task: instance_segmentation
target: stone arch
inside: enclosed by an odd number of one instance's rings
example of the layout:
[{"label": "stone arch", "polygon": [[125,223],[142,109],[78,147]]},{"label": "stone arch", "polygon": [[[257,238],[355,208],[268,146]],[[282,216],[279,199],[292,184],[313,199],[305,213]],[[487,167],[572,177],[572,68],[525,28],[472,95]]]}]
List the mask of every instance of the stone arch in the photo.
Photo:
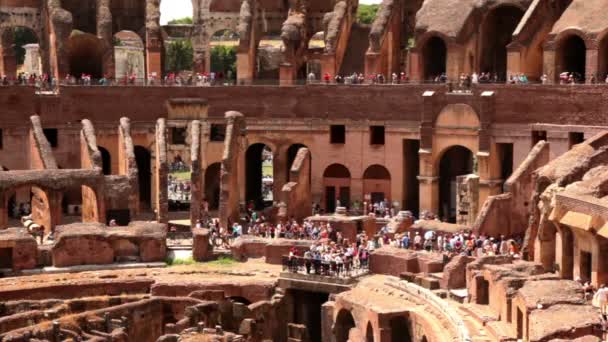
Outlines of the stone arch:
[{"label": "stone arch", "polygon": [[479,128],[480,124],[480,119],[474,108],[467,104],[450,104],[443,108],[435,120],[435,127],[442,128]]},{"label": "stone arch", "polygon": [[143,146],[135,145],[134,150],[138,172],[139,195],[140,207],[145,208],[151,208],[152,180],[152,158],[150,150]]},{"label": "stone arch", "polygon": [[386,198],[390,203],[391,197],[391,175],[387,168],[381,165],[375,164],[368,167],[363,174],[363,192],[365,196],[370,195],[372,203],[377,203],[385,200]]},{"label": "stone arch", "polygon": [[219,77],[220,81],[225,80],[229,82],[234,82],[237,78],[237,52],[240,38],[237,30],[232,27],[226,27],[224,28],[217,29],[210,35],[209,48],[209,65],[210,71],[215,73]]},{"label": "stone arch", "polygon": [[245,187],[246,199],[247,203],[253,202],[255,208],[259,210],[264,208],[272,204],[273,183],[274,177],[269,175],[264,178],[264,161],[268,166],[268,161],[274,166],[274,161],[272,155],[274,151],[270,145],[262,143],[255,143],[249,146],[245,154],[245,175],[246,173]]},{"label": "stone arch", "polygon": [[511,43],[513,34],[525,12],[525,8],[520,7],[515,4],[500,4],[490,9],[485,16],[481,25],[481,42],[479,52],[479,72],[489,72],[493,74],[497,74],[499,80],[506,80],[507,64],[507,45]]},{"label": "stone arch", "polygon": [[338,205],[337,201],[339,200],[340,206],[349,207],[351,194],[350,192],[351,182],[351,174],[347,167],[341,164],[330,164],[325,170],[323,176],[323,184],[324,194],[322,202],[326,212],[329,213],[334,212]]},{"label": "stone arch", "polygon": [[92,79],[97,79],[103,77],[103,68],[104,44],[98,37],[92,34],[77,31],[73,31],[70,37],[67,45],[68,49],[68,58],[70,69],[70,74],[78,78],[83,74],[91,75]]},{"label": "stone arch", "polygon": [[334,329],[336,340],[336,342],[348,342],[351,329],[356,328],[355,320],[351,312],[342,308],[338,314],[335,321]]},{"label": "stone arch", "polygon": [[409,328],[410,324],[409,319],[405,316],[402,315],[394,317],[389,320],[389,324],[391,332],[391,342],[411,342],[412,338],[411,333]]},{"label": "stone arch", "polygon": [[421,67],[422,71],[421,73],[424,81],[433,80],[437,77],[447,72],[447,52],[448,54],[447,40],[438,34],[430,34],[421,44],[422,47],[421,52]]},{"label": "stone arch", "polygon": [[474,156],[472,151],[466,147],[459,145],[454,145],[444,149],[439,155],[437,160],[439,177],[439,204],[438,211],[439,217],[445,221],[455,223],[456,217],[456,202],[457,198],[456,185],[456,176],[469,174],[473,172]]},{"label": "stone arch", "polygon": [[564,72],[573,73],[577,76],[577,82],[584,82],[586,77],[586,63],[588,43],[585,35],[579,29],[570,29],[561,32],[556,38],[555,67],[555,82],[559,81],[560,74]]},{"label": "stone arch", "polygon": [[101,155],[102,161],[102,170],[104,175],[111,175],[112,173],[112,166],[111,155],[109,151],[105,148],[101,146],[98,145],[98,149]]},{"label": "stone arch", "polygon": [[40,75],[42,72],[42,63],[40,47],[40,34],[29,26],[14,26],[10,27],[0,28],[0,75],[4,75],[16,78],[18,66],[23,65],[21,70],[29,74],[35,74]]},{"label": "stone arch", "polygon": [[221,163],[217,162],[209,165],[205,171],[205,198],[209,205],[209,210],[216,210],[219,208],[220,190],[220,183]]},{"label": "stone arch", "polygon": [[137,79],[141,79],[145,78],[145,67],[144,44],[143,40],[136,32],[124,30],[114,34],[114,46],[115,74],[117,79],[123,79],[131,75],[135,74]]},{"label": "stone arch", "polygon": [[9,11],[8,17],[3,17],[3,19],[0,23],[0,31],[6,28],[21,27],[28,28],[35,32],[39,38],[40,37],[41,29],[41,20],[31,19],[39,17],[39,10],[34,8],[18,7],[20,8],[14,8]]}]

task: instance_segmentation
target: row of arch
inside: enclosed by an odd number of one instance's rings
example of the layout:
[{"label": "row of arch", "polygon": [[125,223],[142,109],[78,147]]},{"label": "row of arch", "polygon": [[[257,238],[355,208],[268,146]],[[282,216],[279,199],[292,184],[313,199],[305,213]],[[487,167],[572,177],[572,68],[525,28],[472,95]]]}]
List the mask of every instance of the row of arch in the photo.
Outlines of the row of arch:
[{"label": "row of arch", "polygon": [[[456,176],[474,173],[474,153],[465,147],[457,145],[448,148],[443,152],[438,162],[439,190],[439,216],[453,222],[456,216]],[[334,163],[326,167],[322,176],[323,193],[322,202],[322,209],[328,213],[334,212],[337,206],[351,207],[351,185],[353,177],[349,169],[343,164]],[[263,155],[270,151],[267,145],[260,143],[250,145],[245,154],[245,200],[249,203],[254,203],[257,209],[262,209],[272,204],[272,200],[266,201],[264,195],[264,178],[262,174]],[[392,199],[392,188],[390,171],[384,165],[374,164],[367,167],[361,176],[362,184],[362,193],[367,201],[374,203]],[[143,207],[151,208],[151,188],[152,184],[151,153],[147,148],[137,145],[134,149],[138,168],[140,200]],[[219,204],[221,163],[217,162],[209,165],[205,171],[205,196],[211,210],[217,209]],[[104,174],[111,174],[111,155],[106,148],[99,146],[102,157],[102,162]],[[287,170],[289,170],[299,149],[306,146],[302,144],[292,144],[287,151]],[[289,181],[288,174],[285,181]],[[418,191],[417,188],[410,191]]]},{"label": "row of arch", "polygon": [[[410,322],[406,316],[400,315],[391,318],[388,323],[391,333],[390,341],[395,342],[412,342],[414,341],[427,342],[427,338],[425,334],[418,339],[414,335],[414,331],[411,331],[411,326]],[[352,341],[353,329],[356,329],[356,325],[355,320],[351,312],[343,308],[338,314],[335,321],[334,331],[336,339],[336,342],[345,342]],[[368,322],[365,331],[365,342],[374,342],[374,330],[371,322]]]},{"label": "row of arch", "polygon": [[[500,81],[505,81],[507,76],[507,47],[512,41],[512,35],[524,13],[522,8],[512,5],[503,5],[495,8],[488,13],[482,23],[480,37],[481,44],[477,49],[477,60],[471,53],[465,58],[470,70],[483,73],[497,74]],[[554,81],[558,81],[561,73],[574,73],[579,82],[583,82],[589,76],[587,70],[587,50],[591,49],[585,34],[577,30],[568,30],[559,34],[555,40],[555,77]],[[447,73],[448,51],[448,38],[441,34],[434,32],[430,32],[427,37],[421,40],[420,48],[421,58],[421,75],[424,80],[434,80],[439,76]],[[608,73],[608,31],[598,37],[598,64],[595,76],[602,80]],[[537,62],[542,64],[542,59]]]}]

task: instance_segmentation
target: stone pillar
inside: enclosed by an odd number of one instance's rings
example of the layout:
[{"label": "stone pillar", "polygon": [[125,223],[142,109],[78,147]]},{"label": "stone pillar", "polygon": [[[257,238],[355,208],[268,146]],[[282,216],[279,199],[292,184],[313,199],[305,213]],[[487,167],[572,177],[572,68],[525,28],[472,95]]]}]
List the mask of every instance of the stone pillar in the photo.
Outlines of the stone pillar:
[{"label": "stone pillar", "polygon": [[333,54],[323,54],[321,57],[321,73],[320,77],[318,81],[321,82],[323,81],[323,76],[326,74],[332,75],[336,75],[337,72],[336,67],[336,57],[335,53],[331,53]]},{"label": "stone pillar", "polygon": [[276,150],[273,153],[273,201],[277,202],[281,200],[283,186],[287,183],[287,171],[289,166],[287,164],[287,152],[283,146],[276,146]]},{"label": "stone pillar", "polygon": [[167,146],[166,139],[167,135],[166,122],[164,118],[162,118],[157,120],[156,129],[156,143],[155,147],[156,157],[154,161],[155,163],[155,173],[154,173],[156,189],[155,194],[154,201],[156,212],[156,220],[160,223],[168,223],[168,173]]},{"label": "stone pillar", "polygon": [[409,66],[409,77],[411,81],[423,81],[423,72],[420,52],[416,49],[412,49],[414,50],[410,50],[409,55],[408,68]]},{"label": "stone pillar", "polygon": [[230,223],[235,222],[239,219],[239,183],[238,170],[239,160],[242,153],[241,138],[241,134],[245,127],[245,122],[243,114],[234,111],[227,112],[225,116],[227,120],[226,134],[223,157],[221,164],[220,187],[220,199],[219,218],[221,227],[226,228]]},{"label": "stone pillar", "polygon": [[[382,66],[382,57],[381,53],[375,52],[367,52],[365,56],[365,75],[378,74],[383,73]],[[384,75],[386,82],[390,82],[390,75]]]},{"label": "stone pillar", "polygon": [[295,84],[296,76],[296,71],[294,65],[290,63],[281,63],[279,67],[280,75],[279,77],[280,81],[280,86],[292,86]]},{"label": "stone pillar", "polygon": [[160,0],[146,0],[146,64],[147,78],[154,74],[157,80],[162,77],[162,52],[163,46],[160,28]]},{"label": "stone pillar", "polygon": [[559,79],[558,68],[556,61],[556,53],[555,49],[549,49],[545,48],[543,52],[543,74],[547,75],[547,83],[550,84],[559,83]]},{"label": "stone pillar", "polygon": [[598,50],[597,45],[586,50],[585,78],[587,84],[591,84],[591,77],[594,76],[596,77],[596,83],[601,82],[602,84],[604,80],[599,81],[598,76],[599,72],[598,71],[599,65]]},{"label": "stone pillar", "polygon": [[104,76],[108,78],[114,78],[115,74],[115,67],[113,43],[112,15],[110,7],[110,0],[97,0],[97,37],[101,40],[103,52],[102,57],[102,68]]},{"label": "stone pillar", "polygon": [[42,75],[41,58],[40,53],[39,44],[27,44],[22,47],[26,50],[25,57],[23,68],[24,72],[31,74]]}]

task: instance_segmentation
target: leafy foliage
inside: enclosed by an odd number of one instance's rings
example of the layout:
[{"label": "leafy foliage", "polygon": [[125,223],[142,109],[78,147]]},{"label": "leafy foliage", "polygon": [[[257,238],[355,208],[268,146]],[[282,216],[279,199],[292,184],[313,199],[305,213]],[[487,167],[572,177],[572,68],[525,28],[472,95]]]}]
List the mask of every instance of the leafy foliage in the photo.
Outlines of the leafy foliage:
[{"label": "leafy foliage", "polygon": [[230,46],[219,45],[215,46],[211,49],[211,71],[219,73],[221,71],[226,79],[236,79],[236,47]]},{"label": "leafy foliage", "polygon": [[174,24],[172,25],[183,24],[193,24],[193,20],[192,17],[182,17],[184,18],[175,19],[168,22],[168,24]]},{"label": "leafy foliage", "polygon": [[366,5],[364,4],[360,4],[358,8],[357,15],[357,19],[359,23],[366,24],[372,24],[376,16],[379,9],[380,5],[376,4]]},{"label": "leafy foliage", "polygon": [[166,52],[165,71],[170,72],[178,72],[192,69],[193,59],[193,49],[192,44],[189,40],[185,40],[181,39],[169,43],[167,47]]}]

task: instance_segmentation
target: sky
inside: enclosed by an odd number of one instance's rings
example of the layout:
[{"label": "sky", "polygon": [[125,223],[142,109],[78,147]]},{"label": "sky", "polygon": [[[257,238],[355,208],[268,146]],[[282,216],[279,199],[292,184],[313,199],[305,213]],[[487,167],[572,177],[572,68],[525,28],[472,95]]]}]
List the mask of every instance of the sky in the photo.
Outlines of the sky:
[{"label": "sky", "polygon": [[[161,1],[161,24],[165,25],[168,21],[185,17],[192,17],[192,0],[170,0],[168,1]],[[381,0],[360,0],[360,3],[365,4],[373,4],[381,2]]]}]

